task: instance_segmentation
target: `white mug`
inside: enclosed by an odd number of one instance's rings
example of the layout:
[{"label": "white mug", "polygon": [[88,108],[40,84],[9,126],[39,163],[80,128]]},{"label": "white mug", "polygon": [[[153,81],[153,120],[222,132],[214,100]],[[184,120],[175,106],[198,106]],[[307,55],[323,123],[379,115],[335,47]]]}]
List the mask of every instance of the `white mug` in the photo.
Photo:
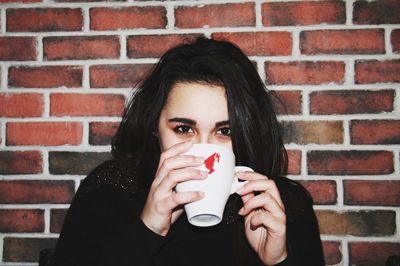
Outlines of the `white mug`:
[{"label": "white mug", "polygon": [[192,180],[183,182],[178,184],[175,189],[177,192],[198,191],[203,191],[205,194],[204,198],[198,201],[192,202],[184,206],[188,220],[192,225],[204,227],[216,225],[222,221],[223,212],[229,196],[239,190],[246,182],[239,182],[236,172],[253,171],[251,168],[243,166],[235,166],[235,157],[232,151],[222,146],[211,144],[194,144],[192,148],[183,155],[193,155],[205,158],[205,164],[196,169],[208,172],[208,177],[203,180]]}]

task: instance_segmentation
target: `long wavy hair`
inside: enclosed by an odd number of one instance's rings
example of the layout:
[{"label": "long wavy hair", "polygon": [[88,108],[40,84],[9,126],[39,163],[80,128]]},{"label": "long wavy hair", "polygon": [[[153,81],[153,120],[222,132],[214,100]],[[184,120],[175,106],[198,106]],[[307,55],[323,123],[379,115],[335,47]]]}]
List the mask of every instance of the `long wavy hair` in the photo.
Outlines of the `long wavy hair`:
[{"label": "long wavy hair", "polygon": [[[112,153],[114,158],[130,171],[134,171],[136,182],[135,186],[138,191],[147,193],[155,174],[161,153],[159,140],[156,136],[160,114],[167,100],[170,91],[174,85],[180,82],[189,82],[223,86],[226,93],[233,151],[236,158],[236,164],[248,166],[257,172],[265,175],[274,180],[287,172],[287,154],[281,139],[280,128],[272,103],[272,95],[264,85],[254,65],[240,49],[230,42],[213,40],[201,37],[190,43],[182,44],[169,50],[163,55],[148,76],[141,82],[128,103],[118,130],[112,141]],[[236,213],[242,205],[240,197],[233,195],[228,202],[224,212],[225,222],[236,221],[235,225],[234,255],[235,265],[251,265],[257,261],[258,257],[249,245],[244,234],[243,225],[243,218]]]},{"label": "long wavy hair", "polygon": [[160,153],[160,145],[154,133],[157,131],[160,114],[167,100],[170,90],[178,82],[195,82],[223,86],[226,93],[233,151],[236,157],[236,165],[245,165],[273,179],[286,174],[287,168],[287,154],[281,139],[280,129],[273,106],[271,98],[271,93],[267,90],[254,65],[240,49],[230,42],[213,40],[201,37],[190,43],[182,44],[167,51],[160,59],[148,76],[141,82],[128,103],[118,130],[112,141],[112,153],[114,158],[133,167],[136,173],[139,187],[146,190],[152,182],[158,164]]}]

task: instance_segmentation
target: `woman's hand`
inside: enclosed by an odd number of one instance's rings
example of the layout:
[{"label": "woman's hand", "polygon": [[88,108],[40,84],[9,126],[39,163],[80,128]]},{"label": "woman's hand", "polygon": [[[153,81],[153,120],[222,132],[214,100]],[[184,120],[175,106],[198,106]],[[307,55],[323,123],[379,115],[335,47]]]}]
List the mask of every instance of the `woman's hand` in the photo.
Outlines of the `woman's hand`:
[{"label": "woman's hand", "polygon": [[[238,213],[245,217],[245,234],[251,246],[257,253],[265,265],[272,265],[281,262],[287,257],[286,242],[286,217],[284,207],[278,190],[274,181],[269,179],[265,176],[254,172],[242,172],[237,174],[240,179],[249,181],[238,193],[242,197],[243,207]],[[260,192],[255,194],[253,192]]]},{"label": "woman's hand", "polygon": [[173,146],[161,154],[157,172],[151,187],[141,215],[142,222],[153,231],[158,234],[165,236],[169,231],[170,227],[183,212],[182,205],[202,199],[204,195],[200,191],[178,193],[174,191],[176,184],[187,180],[206,179],[207,173],[189,167],[196,167],[204,164],[204,158],[186,155],[180,155],[189,150],[192,146],[192,142],[183,142]]}]

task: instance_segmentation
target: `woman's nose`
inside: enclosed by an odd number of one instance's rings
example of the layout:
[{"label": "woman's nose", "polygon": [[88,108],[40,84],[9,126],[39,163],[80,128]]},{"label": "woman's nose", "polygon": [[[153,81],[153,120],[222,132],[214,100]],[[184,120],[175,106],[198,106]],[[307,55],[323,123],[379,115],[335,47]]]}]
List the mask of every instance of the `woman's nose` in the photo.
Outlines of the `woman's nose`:
[{"label": "woman's nose", "polygon": [[209,144],[213,143],[213,139],[211,135],[205,134],[203,135],[197,135],[193,141],[193,143],[198,144]]}]

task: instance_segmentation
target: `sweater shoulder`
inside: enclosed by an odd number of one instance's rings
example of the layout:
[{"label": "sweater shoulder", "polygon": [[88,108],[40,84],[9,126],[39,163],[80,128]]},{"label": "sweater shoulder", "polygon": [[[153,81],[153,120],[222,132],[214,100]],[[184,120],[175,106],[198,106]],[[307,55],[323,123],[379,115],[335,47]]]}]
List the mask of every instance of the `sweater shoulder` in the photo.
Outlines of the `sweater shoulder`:
[{"label": "sweater shoulder", "polygon": [[84,194],[101,187],[108,187],[119,190],[124,191],[131,193],[137,193],[139,189],[138,185],[136,172],[124,166],[116,160],[112,159],[103,162],[94,168],[86,177],[81,183],[79,187],[79,192]]}]

